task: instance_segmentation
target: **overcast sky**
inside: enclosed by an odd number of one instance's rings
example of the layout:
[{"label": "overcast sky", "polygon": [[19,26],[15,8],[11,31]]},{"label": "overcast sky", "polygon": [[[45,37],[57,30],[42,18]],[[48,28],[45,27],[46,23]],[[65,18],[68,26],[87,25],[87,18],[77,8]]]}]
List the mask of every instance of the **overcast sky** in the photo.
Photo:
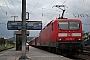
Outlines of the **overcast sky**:
[{"label": "overcast sky", "polygon": [[[28,20],[33,20],[33,21],[37,20],[37,21],[39,20],[43,22],[43,27],[50,21],[56,19],[57,16],[58,18],[59,14],[61,14],[62,11],[59,9],[55,7],[52,6],[56,5],[61,5],[63,4],[67,6],[66,9],[66,11],[64,17],[71,18],[77,18],[81,20],[84,24],[83,24],[83,31],[87,31],[86,32],[90,31],[90,25],[84,25],[85,24],[90,24],[90,19],[89,21],[90,17],[90,6],[89,8],[90,4],[90,0],[26,0],[27,2],[26,8],[27,7],[26,11],[29,12],[30,15],[29,16],[30,19]],[[7,27],[7,21],[14,21],[14,18],[12,17],[11,19],[11,16],[18,16],[19,17],[15,19],[16,21],[21,20],[22,6],[22,0],[0,0],[0,37],[4,37],[9,38],[7,37],[12,37],[14,36],[13,32],[15,31],[13,30],[8,30]],[[40,30],[39,31],[35,30],[34,31],[30,30],[28,31],[30,31],[30,35],[28,36],[37,36]],[[85,16],[83,17],[82,17],[79,15],[79,18],[78,15],[79,14],[83,14]]]}]

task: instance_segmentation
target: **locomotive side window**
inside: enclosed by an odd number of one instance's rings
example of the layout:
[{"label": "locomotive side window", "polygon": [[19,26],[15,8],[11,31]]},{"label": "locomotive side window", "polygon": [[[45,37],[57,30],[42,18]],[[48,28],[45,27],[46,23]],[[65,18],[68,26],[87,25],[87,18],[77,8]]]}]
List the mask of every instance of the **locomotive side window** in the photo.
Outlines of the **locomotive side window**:
[{"label": "locomotive side window", "polygon": [[52,22],[52,32],[54,29],[54,24]]},{"label": "locomotive side window", "polygon": [[68,22],[59,22],[58,25],[59,29],[68,29]]},{"label": "locomotive side window", "polygon": [[70,24],[69,28],[72,29],[79,29],[80,25],[79,22],[71,22],[68,24]]}]

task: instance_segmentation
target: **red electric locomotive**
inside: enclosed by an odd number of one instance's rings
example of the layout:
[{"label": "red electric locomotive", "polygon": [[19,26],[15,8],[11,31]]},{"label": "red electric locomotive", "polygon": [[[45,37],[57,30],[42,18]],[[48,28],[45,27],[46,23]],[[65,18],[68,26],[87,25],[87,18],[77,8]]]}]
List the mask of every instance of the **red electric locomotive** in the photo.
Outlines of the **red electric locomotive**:
[{"label": "red electric locomotive", "polygon": [[34,38],[30,40],[29,45],[34,46],[35,46],[39,43],[37,43],[38,37],[34,37]]},{"label": "red electric locomotive", "polygon": [[44,48],[48,48],[46,49],[52,50],[57,52],[68,53],[68,52],[72,54],[72,51],[74,55],[77,51],[77,53],[81,51],[82,51],[83,47],[82,42],[82,22],[78,19],[66,19],[62,18],[64,19],[58,19],[51,21],[48,25],[47,23],[47,27],[46,25],[45,28],[40,32],[38,40],[37,41],[41,44],[38,44],[38,46],[42,46]]},{"label": "red electric locomotive", "polygon": [[44,27],[46,28],[43,28],[39,34],[39,36],[37,40],[35,41],[39,44],[36,44],[36,46],[41,47],[44,49],[49,49],[47,50],[55,52],[59,53],[63,53],[64,55],[64,53],[68,55],[73,55],[78,54],[83,51],[82,36],[82,22],[78,19],[73,19],[63,18],[63,15],[65,10],[64,9],[61,17],[54,20],[53,20]]}]

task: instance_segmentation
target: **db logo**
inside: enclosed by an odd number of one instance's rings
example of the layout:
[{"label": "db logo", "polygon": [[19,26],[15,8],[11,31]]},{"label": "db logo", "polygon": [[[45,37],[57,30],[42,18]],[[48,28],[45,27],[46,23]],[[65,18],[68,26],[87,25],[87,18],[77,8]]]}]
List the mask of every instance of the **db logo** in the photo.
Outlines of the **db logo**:
[{"label": "db logo", "polygon": [[72,36],[72,33],[68,33],[68,36]]}]

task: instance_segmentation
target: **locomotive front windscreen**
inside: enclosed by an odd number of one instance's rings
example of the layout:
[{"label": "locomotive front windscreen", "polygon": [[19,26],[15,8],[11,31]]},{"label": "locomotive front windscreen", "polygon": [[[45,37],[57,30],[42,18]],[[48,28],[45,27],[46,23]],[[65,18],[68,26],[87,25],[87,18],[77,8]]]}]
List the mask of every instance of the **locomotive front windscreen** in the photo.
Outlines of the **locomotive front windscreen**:
[{"label": "locomotive front windscreen", "polygon": [[80,23],[78,22],[59,22],[58,25],[59,29],[79,29],[80,27]]}]

